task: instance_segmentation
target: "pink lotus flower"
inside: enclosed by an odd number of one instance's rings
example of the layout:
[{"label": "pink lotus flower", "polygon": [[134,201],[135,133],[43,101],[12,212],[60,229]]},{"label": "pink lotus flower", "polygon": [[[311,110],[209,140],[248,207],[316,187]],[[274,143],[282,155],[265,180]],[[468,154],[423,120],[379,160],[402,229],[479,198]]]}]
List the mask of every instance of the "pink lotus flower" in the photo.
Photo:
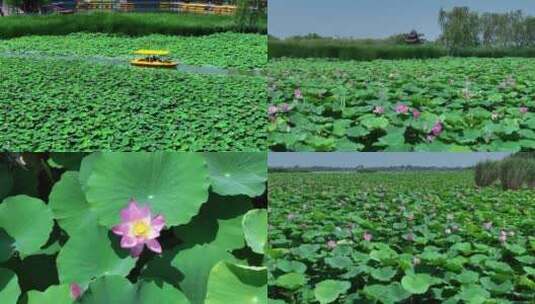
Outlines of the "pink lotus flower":
[{"label": "pink lotus flower", "polygon": [[492,226],[492,222],[487,222],[483,223],[483,225],[484,229],[489,230],[490,230]]},{"label": "pink lotus flower", "polygon": [[426,139],[428,142],[432,142],[436,137],[436,136],[431,135],[427,135]]},{"label": "pink lotus flower", "polygon": [[287,103],[283,103],[279,105],[278,108],[279,111],[285,113],[290,111],[290,105]]},{"label": "pink lotus flower", "polygon": [[443,130],[443,127],[441,122],[439,120],[433,127],[431,130],[431,133],[435,136],[439,136]]},{"label": "pink lotus flower", "polygon": [[413,109],[412,114],[413,114],[413,118],[416,119],[417,119],[421,116],[421,112],[416,109]]},{"label": "pink lotus flower", "polygon": [[373,109],[373,113],[378,114],[383,114],[385,110],[384,111],[384,107],[380,106],[375,106],[374,111]]},{"label": "pink lotus flower", "polygon": [[327,247],[330,249],[333,249],[337,247],[337,242],[333,240],[329,240],[327,243]]},{"label": "pink lotus flower", "polygon": [[363,239],[366,241],[371,241],[373,237],[372,234],[366,231],[363,234]]},{"label": "pink lotus flower", "polygon": [[112,228],[112,231],[116,234],[122,237],[120,244],[122,248],[129,248],[132,256],[136,257],[140,255],[145,245],[152,251],[157,253],[161,253],[162,249],[160,244],[156,238],[160,236],[160,231],[165,227],[165,220],[163,216],[159,215],[153,218],[152,217],[149,207],[145,206],[140,206],[135,200],[131,200],[126,208],[121,211],[121,223]]},{"label": "pink lotus flower", "polygon": [[501,230],[500,233],[499,238],[498,238],[501,243],[505,243],[507,239],[507,233],[503,230]]},{"label": "pink lotus flower", "polygon": [[395,109],[396,113],[405,114],[409,111],[409,107],[407,105],[400,103],[399,105],[398,103]]},{"label": "pink lotus flower", "polygon": [[76,283],[71,283],[70,286],[70,294],[72,299],[75,300],[79,299],[82,293],[82,290],[80,286]]},{"label": "pink lotus flower", "polygon": [[279,108],[273,105],[270,105],[268,108],[268,115],[273,116],[277,113],[279,109],[277,109]]},{"label": "pink lotus flower", "polygon": [[528,112],[530,110],[526,107],[520,107],[519,109],[520,113],[524,114]]},{"label": "pink lotus flower", "polygon": [[295,99],[302,99],[303,97],[301,90],[298,87],[296,90],[295,88],[294,95]]}]

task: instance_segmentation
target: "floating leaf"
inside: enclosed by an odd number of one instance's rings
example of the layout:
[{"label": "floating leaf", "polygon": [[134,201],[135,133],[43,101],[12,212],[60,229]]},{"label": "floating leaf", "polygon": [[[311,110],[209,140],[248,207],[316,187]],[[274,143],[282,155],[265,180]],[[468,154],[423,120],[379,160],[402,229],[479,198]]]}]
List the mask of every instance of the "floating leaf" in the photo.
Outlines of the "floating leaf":
[{"label": "floating leaf", "polygon": [[91,209],[97,216],[101,224],[110,227],[118,223],[119,213],[127,204],[130,199],[134,198],[142,204],[147,204],[154,214],[162,214],[166,219],[167,224],[171,226],[188,223],[198,212],[200,207],[208,198],[208,175],[205,163],[201,156],[193,153],[156,153],[104,153],[93,161],[91,172],[86,187],[86,197]]},{"label": "floating leaf", "polygon": [[245,237],[247,243],[255,253],[264,254],[264,249],[267,244],[268,232],[268,220],[267,211],[263,209],[254,209],[256,210],[251,210],[244,216],[242,224]]},{"label": "floating leaf", "polygon": [[95,215],[90,211],[90,207],[86,200],[79,181],[79,176],[78,172],[65,172],[59,181],[53,187],[49,199],[49,204],[55,218],[60,226],[70,235],[74,234],[79,230],[95,228],[97,224]]},{"label": "floating leaf", "polygon": [[342,295],[348,291],[351,285],[350,283],[346,281],[328,280],[324,280],[317,284],[314,289],[314,295],[316,300],[323,304],[327,303],[331,303],[335,301]]},{"label": "floating leaf", "polygon": [[209,277],[205,304],[223,304],[232,303],[255,304],[267,304],[267,269],[264,267],[251,267],[234,264],[226,262],[219,262],[211,271]]},{"label": "floating leaf", "polygon": [[37,252],[47,241],[52,230],[53,224],[53,217],[52,213],[46,204],[39,199],[30,197],[25,195],[19,195],[6,198],[0,206],[0,228],[3,228],[8,235],[14,239],[14,246],[17,251],[26,256]]},{"label": "floating leaf", "polygon": [[413,294],[425,294],[433,282],[433,278],[427,274],[407,274],[401,279],[401,284],[404,289]]},{"label": "floating leaf", "polygon": [[18,282],[17,276],[11,270],[0,268],[0,298],[3,303],[17,303],[17,299],[18,299],[21,291]]},{"label": "floating leaf", "polygon": [[109,231],[101,226],[97,228],[81,230],[72,235],[58,255],[57,260],[58,271],[60,282],[64,284],[76,283],[81,285],[86,284],[92,279],[107,275],[119,275],[126,276],[135,265],[135,260],[129,256],[127,250],[112,247],[112,243],[109,237]]},{"label": "floating leaf", "polygon": [[243,194],[252,197],[261,195],[265,190],[265,183],[267,179],[267,171],[266,167],[267,157],[267,153],[237,153],[232,152],[228,153],[205,153],[213,191],[221,195],[238,195]]}]

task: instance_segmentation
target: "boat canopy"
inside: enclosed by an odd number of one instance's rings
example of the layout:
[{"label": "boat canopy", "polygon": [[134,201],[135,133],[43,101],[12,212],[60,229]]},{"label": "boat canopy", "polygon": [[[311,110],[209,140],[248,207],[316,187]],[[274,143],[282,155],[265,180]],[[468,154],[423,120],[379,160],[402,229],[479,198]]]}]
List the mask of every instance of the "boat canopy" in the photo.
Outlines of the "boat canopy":
[{"label": "boat canopy", "polygon": [[146,50],[142,49],[134,52],[134,54],[141,55],[149,55],[162,56],[169,55],[170,52],[169,51],[159,50]]}]

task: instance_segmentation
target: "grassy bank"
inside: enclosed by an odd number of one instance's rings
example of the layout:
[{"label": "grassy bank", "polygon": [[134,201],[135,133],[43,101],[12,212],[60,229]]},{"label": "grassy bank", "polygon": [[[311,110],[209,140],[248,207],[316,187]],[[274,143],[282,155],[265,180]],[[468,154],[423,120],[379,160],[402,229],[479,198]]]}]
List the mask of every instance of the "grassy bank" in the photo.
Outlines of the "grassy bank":
[{"label": "grassy bank", "polygon": [[[0,38],[11,38],[32,35],[63,35],[78,32],[92,32],[122,34],[133,36],[138,36],[152,34],[183,35],[188,36],[197,36],[230,31],[236,31],[237,27],[232,16],[225,16],[169,13],[92,13],[90,14],[31,16],[12,16],[0,18]],[[246,32],[267,33],[267,22],[264,18],[255,28],[250,28]]]},{"label": "grassy bank", "polygon": [[453,50],[448,51],[445,47],[431,43],[420,45],[406,45],[392,44],[367,40],[333,39],[289,39],[285,40],[269,39],[269,58],[279,58],[283,57],[300,58],[335,58],[343,60],[363,60],[386,59],[425,59],[438,58],[446,56],[471,57],[487,57],[491,58],[514,57],[535,57],[535,48],[524,48],[520,49],[512,48],[469,48]]}]

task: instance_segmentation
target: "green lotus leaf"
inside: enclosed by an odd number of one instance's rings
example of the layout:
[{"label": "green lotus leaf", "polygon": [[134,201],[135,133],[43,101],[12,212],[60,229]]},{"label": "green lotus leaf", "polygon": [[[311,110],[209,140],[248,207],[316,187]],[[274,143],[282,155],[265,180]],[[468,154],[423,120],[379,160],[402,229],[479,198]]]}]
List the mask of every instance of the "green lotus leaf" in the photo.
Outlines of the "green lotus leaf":
[{"label": "green lotus leaf", "polygon": [[2,300],[2,303],[17,303],[17,299],[18,299],[21,292],[16,274],[10,270],[2,268],[0,268],[0,300]]},{"label": "green lotus leaf", "polygon": [[103,153],[99,152],[95,152],[88,155],[83,158],[80,164],[79,175],[79,181],[83,191],[85,192],[90,175],[91,176],[93,165],[97,159],[101,157]]},{"label": "green lotus leaf", "polygon": [[265,183],[267,179],[267,171],[266,166],[267,158],[267,154],[259,152],[251,153],[237,153],[232,152],[228,153],[204,153],[207,162],[213,191],[221,195],[247,195],[251,197],[255,197],[261,195],[265,190]]},{"label": "green lotus leaf", "polygon": [[165,283],[159,284],[152,282],[141,282],[138,293],[138,303],[148,303],[171,304],[189,304],[190,302],[182,292],[176,288],[170,285]]},{"label": "green lotus leaf", "polygon": [[256,210],[251,210],[244,216],[242,224],[245,237],[247,243],[255,253],[264,254],[264,250],[267,245],[268,231],[268,220],[267,211],[263,209],[254,209]]},{"label": "green lotus leaf", "polygon": [[383,267],[385,268],[381,268],[373,269],[370,273],[373,278],[377,280],[387,282],[391,280],[396,274],[397,273],[396,269],[395,269],[391,267]]},{"label": "green lotus leaf", "polygon": [[231,250],[240,248],[245,246],[243,226],[244,216],[252,207],[250,199],[244,196],[228,197],[213,195],[207,203],[203,205],[198,215],[193,218],[190,223],[176,227],[174,230],[175,235],[190,247],[196,244],[208,244],[219,247],[224,250]]},{"label": "green lotus leaf", "polygon": [[9,260],[15,251],[14,244],[15,240],[8,235],[3,229],[0,229],[0,263]]},{"label": "green lotus leaf", "polygon": [[410,297],[411,293],[407,292],[400,284],[399,282],[395,282],[389,285],[381,285],[377,284],[371,285],[366,286],[362,291],[367,298],[372,300],[376,300],[381,302],[385,304],[390,304],[397,303],[406,299]]},{"label": "green lotus leaf", "polygon": [[401,281],[402,287],[407,291],[413,294],[423,294],[427,292],[429,288],[433,283],[433,279],[430,275],[426,274],[415,274],[409,273],[404,276]]},{"label": "green lotus leaf", "polygon": [[366,135],[370,134],[370,131],[367,129],[361,126],[356,126],[348,129],[347,130],[347,136],[355,138],[362,137],[366,136]]},{"label": "green lotus leaf", "polygon": [[44,291],[32,290],[28,292],[28,304],[69,304],[73,303],[73,299],[71,298],[70,287],[69,285],[58,285],[49,287]]},{"label": "green lotus leaf", "polygon": [[267,269],[264,267],[251,267],[234,264],[226,262],[219,262],[211,271],[209,277],[205,304],[223,304],[232,303],[255,304],[267,304]]},{"label": "green lotus leaf", "polygon": [[127,279],[121,276],[113,275],[108,275],[99,278],[96,280],[90,283],[88,288],[84,293],[79,302],[83,304],[129,304],[136,303],[136,291],[135,286],[130,283]]},{"label": "green lotus leaf", "polygon": [[49,205],[53,212],[54,216],[61,228],[65,230],[69,235],[73,235],[79,230],[90,229],[97,226],[96,216],[91,212],[89,204],[87,203],[79,181],[79,173],[70,171],[64,173],[59,181],[53,187],[49,197]]},{"label": "green lotus leaf", "polygon": [[370,251],[370,258],[377,261],[384,263],[387,263],[396,259],[398,255],[396,251],[392,249],[387,245],[386,245],[378,247],[379,248],[375,250]]},{"label": "green lotus leaf", "polygon": [[335,302],[339,297],[347,292],[351,286],[350,282],[345,281],[331,280],[324,280],[317,284],[314,289],[314,298],[322,304]]},{"label": "green lotus leaf", "polygon": [[52,230],[53,226],[53,216],[51,211],[47,205],[39,199],[30,197],[25,195],[19,195],[6,198],[0,206],[0,228],[3,228],[8,235],[14,239],[14,248],[24,256],[30,255],[37,252],[47,241]]},{"label": "green lotus leaf", "polygon": [[208,174],[204,160],[200,155],[192,153],[157,153],[104,153],[95,159],[92,164],[91,172],[86,185],[86,197],[91,209],[98,216],[100,224],[111,227],[119,222],[119,213],[127,204],[130,199],[134,198],[142,204],[147,204],[154,214],[161,214],[165,217],[167,226],[171,226],[188,223],[198,212],[200,207],[208,199]]},{"label": "green lotus leaf", "polygon": [[[80,230],[73,234],[64,246],[57,258],[57,264],[59,279],[61,283],[65,284],[76,283],[80,285],[85,285],[92,279],[107,275],[119,275],[126,276],[135,265],[135,261],[132,257],[128,256],[128,251],[117,247],[119,241],[117,236],[110,234],[106,228],[102,227],[96,227],[91,229]],[[115,239],[112,243],[110,236]]]},{"label": "green lotus leaf", "polygon": [[362,125],[366,127],[366,129],[370,130],[377,129],[384,129],[388,127],[390,123],[387,118],[383,117],[370,117],[361,121]]},{"label": "green lotus leaf", "polygon": [[477,285],[471,285],[469,286],[464,286],[461,288],[461,292],[457,295],[459,299],[460,299],[466,302],[464,303],[471,304],[480,304],[484,303],[490,298],[490,294],[488,291],[481,287]]},{"label": "green lotus leaf", "polygon": [[307,268],[305,264],[298,261],[290,261],[282,259],[277,261],[277,268],[285,272],[290,272],[305,273]]},{"label": "green lotus leaf", "polygon": [[330,257],[325,259],[326,264],[333,268],[338,269],[345,269],[351,266],[353,263],[351,259],[345,256],[336,256],[334,257]]},{"label": "green lotus leaf", "polygon": [[455,279],[462,284],[467,284],[476,283],[478,280],[479,282],[479,274],[473,271],[467,270],[466,270],[462,272],[462,273],[455,276]]},{"label": "green lotus leaf", "polygon": [[283,288],[291,290],[295,290],[301,287],[306,284],[306,278],[304,274],[300,273],[288,273],[278,277],[275,282],[275,285],[280,287]]},{"label": "green lotus leaf", "polygon": [[226,261],[235,262],[236,258],[226,250],[212,244],[196,245],[190,248],[185,247],[179,247],[178,253],[171,262],[171,265],[175,267],[183,277],[179,284],[180,288],[188,298],[192,304],[201,304],[205,301],[208,279],[208,277],[214,265],[221,261]]},{"label": "green lotus leaf", "polygon": [[513,285],[511,281],[509,280],[500,283],[496,283],[489,277],[482,277],[480,281],[482,286],[487,290],[488,290],[496,294],[503,294],[509,292],[513,289]]}]

